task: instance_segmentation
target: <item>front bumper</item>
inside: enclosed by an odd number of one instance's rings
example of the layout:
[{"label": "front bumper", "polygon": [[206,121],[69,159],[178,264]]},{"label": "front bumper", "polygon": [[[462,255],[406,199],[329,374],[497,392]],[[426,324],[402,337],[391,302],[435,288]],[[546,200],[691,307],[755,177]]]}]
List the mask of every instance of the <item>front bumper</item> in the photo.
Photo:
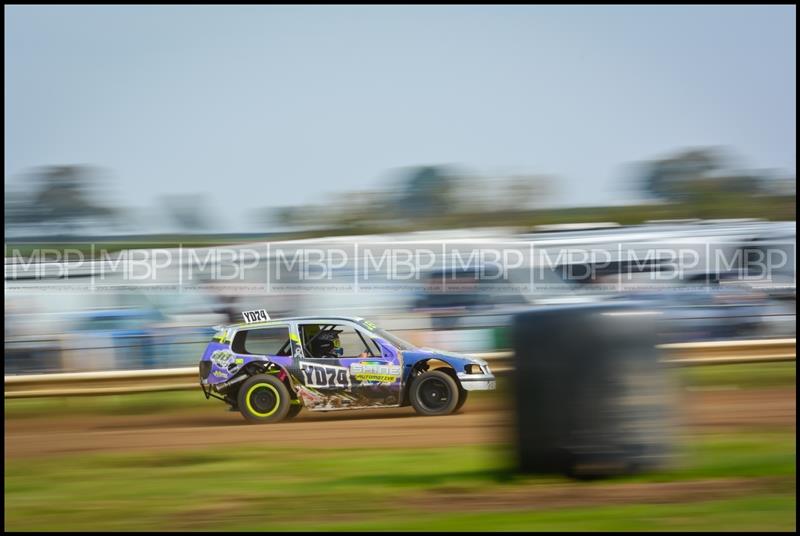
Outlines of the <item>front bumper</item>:
[{"label": "front bumper", "polygon": [[482,365],[481,368],[483,373],[478,374],[463,372],[456,373],[462,388],[467,391],[488,390],[494,390],[496,387],[496,379],[489,369],[487,365]]}]

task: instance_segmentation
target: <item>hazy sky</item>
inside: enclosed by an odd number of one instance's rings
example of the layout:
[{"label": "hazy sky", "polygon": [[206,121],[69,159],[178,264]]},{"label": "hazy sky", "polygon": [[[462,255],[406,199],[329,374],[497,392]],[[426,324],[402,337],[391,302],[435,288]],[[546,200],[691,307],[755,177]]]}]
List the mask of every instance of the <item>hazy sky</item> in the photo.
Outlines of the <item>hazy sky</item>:
[{"label": "hazy sky", "polygon": [[247,229],[247,212],[254,207],[340,200],[334,192],[376,187],[392,168],[416,164],[457,163],[480,174],[498,175],[511,172],[558,174],[558,202],[581,204],[620,201],[624,162],[656,157],[685,146],[725,144],[736,148],[750,167],[779,168],[794,175],[796,167],[796,7],[540,7],[536,6],[216,7],[28,7],[5,7],[5,176],[8,182],[31,166],[88,162],[111,170],[120,203],[146,208],[160,195],[204,191],[229,215],[228,228]]}]

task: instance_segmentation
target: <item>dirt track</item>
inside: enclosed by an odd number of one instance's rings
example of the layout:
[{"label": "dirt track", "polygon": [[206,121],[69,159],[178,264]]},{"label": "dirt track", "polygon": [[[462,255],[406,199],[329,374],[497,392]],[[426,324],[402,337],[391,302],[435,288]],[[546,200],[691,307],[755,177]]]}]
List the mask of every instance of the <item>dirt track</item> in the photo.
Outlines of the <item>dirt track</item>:
[{"label": "dirt track", "polygon": [[[140,451],[260,443],[278,446],[312,445],[316,448],[369,447],[435,447],[508,441],[511,433],[512,413],[496,403],[476,401],[474,405],[468,402],[461,414],[443,417],[419,417],[409,408],[320,413],[304,412],[293,421],[272,425],[245,425],[238,413],[226,412],[220,404],[217,412],[185,413],[136,416],[78,416],[53,419],[11,419],[5,421],[5,458],[44,456],[94,451]],[[796,418],[796,392],[794,388],[765,390],[687,391],[682,398],[685,425],[697,430],[717,430],[729,427],[794,427]]]}]

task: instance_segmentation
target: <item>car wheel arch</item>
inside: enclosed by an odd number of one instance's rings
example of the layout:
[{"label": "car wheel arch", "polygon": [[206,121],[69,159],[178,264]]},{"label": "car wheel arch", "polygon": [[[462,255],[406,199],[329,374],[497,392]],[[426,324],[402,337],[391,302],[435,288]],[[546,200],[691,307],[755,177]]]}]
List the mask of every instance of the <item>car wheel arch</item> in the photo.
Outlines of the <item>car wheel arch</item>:
[{"label": "car wheel arch", "polygon": [[253,361],[244,366],[241,370],[249,377],[258,374],[269,374],[278,376],[287,388],[293,399],[298,398],[297,392],[292,377],[286,368],[271,361]]},{"label": "car wheel arch", "polygon": [[428,358],[420,361],[414,364],[405,389],[406,394],[414,378],[424,372],[432,370],[439,370],[451,376],[455,380],[456,384],[459,388],[462,388],[461,383],[457,375],[455,368],[449,363],[443,360],[436,358]]}]

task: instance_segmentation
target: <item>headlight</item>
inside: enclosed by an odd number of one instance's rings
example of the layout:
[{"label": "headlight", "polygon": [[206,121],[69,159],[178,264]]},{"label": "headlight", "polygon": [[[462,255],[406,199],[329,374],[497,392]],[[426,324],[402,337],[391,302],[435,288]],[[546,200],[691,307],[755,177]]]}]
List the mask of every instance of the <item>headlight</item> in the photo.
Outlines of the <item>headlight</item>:
[{"label": "headlight", "polygon": [[467,364],[465,368],[466,372],[470,374],[482,374],[483,372],[480,365],[474,364]]}]

